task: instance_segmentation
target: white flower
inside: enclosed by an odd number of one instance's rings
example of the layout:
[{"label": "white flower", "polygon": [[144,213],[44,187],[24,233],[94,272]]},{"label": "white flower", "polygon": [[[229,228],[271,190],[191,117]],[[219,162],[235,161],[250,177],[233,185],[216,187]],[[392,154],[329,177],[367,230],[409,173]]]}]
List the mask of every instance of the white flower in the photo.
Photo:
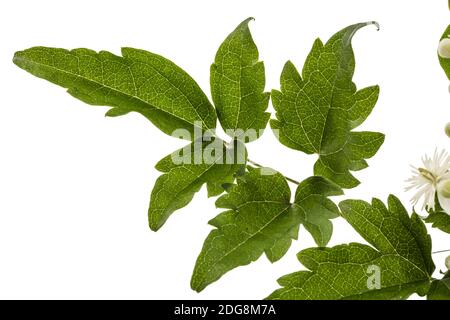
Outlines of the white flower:
[{"label": "white flower", "polygon": [[422,199],[423,205],[423,209],[435,209],[435,199],[436,193],[438,198],[440,206],[448,213],[450,213],[450,157],[446,151],[437,152],[437,149],[434,154],[433,158],[426,156],[422,157],[423,167],[412,167],[414,176],[407,180],[409,186],[405,189],[408,191],[412,189],[417,190],[411,200],[413,205],[417,205]]}]

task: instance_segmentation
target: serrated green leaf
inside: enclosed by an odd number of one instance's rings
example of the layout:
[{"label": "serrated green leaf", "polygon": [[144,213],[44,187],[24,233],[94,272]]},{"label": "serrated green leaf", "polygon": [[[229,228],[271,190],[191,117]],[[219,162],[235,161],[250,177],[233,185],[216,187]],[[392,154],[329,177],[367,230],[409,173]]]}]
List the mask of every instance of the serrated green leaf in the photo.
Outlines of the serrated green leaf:
[{"label": "serrated green leaf", "polygon": [[192,199],[195,193],[206,183],[228,183],[234,179],[233,175],[238,171],[241,166],[245,166],[245,162],[246,158],[245,149],[242,144],[235,144],[233,148],[227,148],[220,139],[216,139],[212,142],[194,142],[183,148],[162,159],[156,166],[159,171],[164,172],[157,180],[151,194],[149,213],[149,225],[152,230],[157,231],[166,221],[173,212],[187,205]]},{"label": "serrated green leaf", "polygon": [[432,283],[429,291],[427,295],[427,299],[430,300],[450,300],[450,271],[447,271],[443,278],[439,280],[435,279]]},{"label": "serrated green leaf", "polygon": [[368,164],[363,160],[373,156],[384,141],[384,137],[381,133],[357,132],[350,131],[362,123],[370,114],[377,100],[379,92],[378,86],[370,87],[357,91],[352,79],[355,65],[351,40],[357,30],[373,22],[352,25],[335,34],[325,45],[317,38],[304,65],[301,76],[290,61],[286,63],[281,76],[281,91],[273,90],[272,95],[273,104],[276,111],[276,118],[270,121],[272,129],[275,130],[281,143],[291,148],[310,154],[318,154],[319,158],[314,171],[315,175],[323,175],[345,188],[355,187],[360,182],[349,172],[364,169]]},{"label": "serrated green leaf", "polygon": [[389,209],[380,200],[374,199],[372,204],[357,200],[347,200],[340,203],[342,215],[364,239],[374,247],[356,243],[336,246],[332,248],[312,248],[301,251],[298,255],[298,259],[310,271],[301,271],[287,275],[279,279],[279,283],[282,287],[271,294],[268,299],[405,299],[415,292],[425,295],[429,287],[434,266],[431,256],[431,240],[421,219],[415,214],[410,218],[397,198],[390,196],[388,200]]},{"label": "serrated green leaf", "polygon": [[292,239],[297,239],[299,225],[304,224],[306,229],[311,233],[319,245],[326,245],[331,236],[332,226],[329,220],[339,215],[338,208],[326,197],[342,194],[342,190],[336,185],[322,177],[311,177],[302,182],[297,189],[295,202],[290,204],[290,191],[285,178],[280,174],[264,175],[262,169],[249,168],[249,172],[243,176],[238,178],[238,184],[231,187],[227,194],[219,198],[216,203],[217,207],[231,209],[220,214],[209,223],[216,228],[209,235],[197,260],[191,283],[192,288],[197,291],[201,291],[209,284],[219,279],[222,275],[236,267],[246,265],[256,260],[264,253],[271,262],[277,261],[283,257],[290,247]]},{"label": "serrated green leaf", "polygon": [[418,215],[414,213],[410,218],[406,210],[399,200],[399,199],[392,195],[388,199],[388,209],[379,199],[373,199],[372,204],[358,200],[346,200],[340,203],[341,214],[363,238],[371,244],[378,250],[383,253],[398,254],[417,266],[417,269],[425,270],[430,276],[435,268],[431,255],[431,238],[427,233],[425,226]]},{"label": "serrated green leaf", "polygon": [[122,57],[103,51],[98,53],[87,49],[77,49],[70,51],[63,49],[40,47],[36,47],[17,52],[14,57],[14,63],[32,74],[68,89],[69,94],[91,105],[108,106],[114,107],[107,112],[107,116],[118,116],[134,111],[142,114],[164,132],[170,135],[177,129],[187,129],[190,133],[193,140],[194,128],[198,127],[204,130],[214,130],[216,125],[216,114],[214,108],[196,82],[182,69],[164,57],[142,50],[130,48],[122,48]]},{"label": "serrated green leaf", "polygon": [[[341,245],[330,248],[312,248],[301,251],[298,255],[298,260],[311,271],[300,271],[282,277],[278,281],[283,288],[276,290],[266,299],[279,300],[304,300],[373,299],[405,299],[415,292],[419,291],[424,292],[429,284],[429,280],[426,275],[400,256],[390,255],[384,255],[368,246],[356,243]],[[373,266],[380,268],[381,289],[369,289],[368,282]]]},{"label": "serrated green leaf", "polygon": [[281,174],[263,175],[260,169],[250,169],[251,171],[237,179],[237,185],[232,186],[227,194],[220,197],[216,203],[216,207],[229,209],[209,222],[215,229],[208,236],[196,263],[191,280],[191,287],[196,291],[201,291],[209,284],[217,280],[227,272],[239,266],[246,265],[258,259],[265,251],[273,247],[276,241],[285,237],[290,230],[298,225],[298,216],[296,210],[292,209],[290,202],[290,189],[285,179]]},{"label": "serrated green leaf", "polygon": [[[225,40],[220,46],[216,55],[214,64],[211,67],[211,90],[212,96],[217,112],[220,123],[225,131],[232,130],[228,134],[233,138],[245,139],[246,143],[259,137],[259,131],[266,127],[270,114],[264,111],[267,110],[270,93],[264,93],[265,81],[265,71],[263,62],[258,61],[258,50],[253,40],[249,29],[248,24],[253,18],[248,18],[239,25]],[[252,135],[246,130],[253,129],[256,135]],[[249,134],[246,137],[241,135],[245,133]]]}]

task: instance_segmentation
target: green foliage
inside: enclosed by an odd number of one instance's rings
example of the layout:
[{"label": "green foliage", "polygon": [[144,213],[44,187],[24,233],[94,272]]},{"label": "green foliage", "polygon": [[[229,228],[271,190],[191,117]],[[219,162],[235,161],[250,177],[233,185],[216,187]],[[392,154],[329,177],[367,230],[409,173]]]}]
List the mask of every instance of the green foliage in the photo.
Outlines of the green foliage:
[{"label": "green foliage", "polygon": [[[431,256],[431,240],[421,219],[414,213],[411,218],[397,198],[390,196],[388,200],[388,209],[379,199],[373,199],[372,204],[357,200],[348,200],[341,202],[340,206],[343,216],[352,226],[371,246],[355,243],[327,248],[312,248],[301,251],[298,255],[298,259],[310,271],[300,271],[285,276],[279,279],[279,283],[283,288],[277,290],[270,295],[268,299],[404,299],[416,292],[422,295],[426,294],[429,287],[434,266]],[[379,271],[379,284],[375,279],[372,284],[372,273]]]},{"label": "green foliage", "polygon": [[[277,251],[274,245],[276,241],[284,238],[288,232],[298,224],[299,219],[297,211],[293,209],[290,203],[290,190],[286,180],[280,173],[265,175],[261,173],[262,169],[251,169],[248,173],[238,179],[236,184],[229,189],[228,193],[220,197],[216,203],[216,207],[228,209],[209,222],[215,229],[208,236],[196,263],[191,282],[191,287],[197,291],[201,291],[209,284],[218,279],[229,270],[241,265],[246,265],[256,260],[267,250]],[[277,255],[278,251],[272,254]]]},{"label": "green foliage", "polygon": [[[149,225],[152,230],[157,231],[174,211],[186,206],[192,199],[195,193],[207,182],[210,186],[210,194],[222,193],[223,189],[219,190],[223,184],[232,183],[236,174],[241,166],[245,166],[246,155],[245,148],[240,144],[227,148],[222,140],[216,139],[212,142],[194,142],[183,148],[164,158],[157,163],[156,167],[159,171],[165,173],[158,178],[152,191],[149,210]],[[180,162],[176,164],[176,159]]]},{"label": "green foliage", "polygon": [[[97,53],[88,49],[71,50],[37,47],[17,52],[13,63],[30,73],[67,89],[69,94],[88,104],[111,107],[106,116],[120,116],[132,112],[139,112],[165,133],[189,140],[189,144],[165,157],[156,164],[156,169],[162,173],[152,191],[148,214],[150,229],[157,231],[174,212],[186,206],[204,185],[209,197],[219,196],[215,205],[224,210],[208,223],[214,228],[207,237],[195,265],[191,281],[191,288],[199,292],[236,267],[247,265],[265,255],[271,263],[281,259],[288,251],[303,225],[319,247],[301,251],[297,257],[307,269],[283,277],[278,281],[282,287],[271,294],[269,299],[403,299],[416,292],[431,299],[440,299],[449,297],[448,273],[440,281],[430,278],[435,268],[431,256],[431,241],[422,222],[415,213],[410,218],[397,198],[390,196],[387,209],[377,198],[370,204],[363,201],[349,200],[341,202],[340,208],[329,198],[343,194],[342,188],[353,188],[360,182],[350,173],[368,167],[366,160],[374,156],[384,141],[384,135],[377,132],[358,132],[352,131],[365,121],[376,104],[379,93],[378,85],[358,90],[352,81],[355,63],[351,41],[357,30],[375,22],[355,24],[339,31],[326,43],[316,40],[300,74],[291,62],[286,63],[281,76],[281,89],[271,91],[277,118],[270,120],[271,127],[279,132],[278,139],[282,144],[305,153],[319,155],[312,176],[300,182],[292,199],[288,181],[297,182],[272,169],[252,167],[244,144],[259,138],[271,116],[267,111],[270,94],[265,91],[265,70],[248,26],[250,18],[243,21],[220,45],[210,70],[212,104],[194,80],[176,64],[156,54],[133,48],[123,48],[121,57],[105,51]],[[331,220],[343,216],[370,245],[354,243],[326,248],[334,230]],[[448,233],[448,216],[437,210],[425,220]],[[379,287],[370,288],[368,272],[379,267],[381,280]],[[217,118],[231,140],[227,142],[216,135]],[[187,134],[173,134],[182,128]],[[195,136],[200,130],[202,137]]]},{"label": "green foliage", "polygon": [[97,53],[88,49],[76,49],[70,51],[63,49],[40,47],[36,47],[15,53],[13,61],[16,65],[36,76],[47,80],[68,89],[68,93],[86,103],[93,105],[114,107],[108,111],[107,116],[118,116],[134,111],[142,114],[164,132],[170,135],[176,130],[182,128],[187,130],[193,134],[196,126],[204,130],[214,130],[216,126],[216,115],[214,108],[196,82],[185,72],[172,62],[161,56],[142,50],[130,48],[122,48],[122,57],[103,51]]},{"label": "green foliage", "polygon": [[431,223],[432,227],[440,229],[442,231],[450,234],[450,215],[446,212],[443,209],[440,204],[437,196],[436,195],[435,205],[435,209],[433,210],[427,210],[428,212],[428,216],[423,220],[427,223]]},{"label": "green foliage", "polygon": [[338,208],[326,196],[340,195],[342,192],[340,188],[322,177],[310,177],[298,185],[294,204],[290,203],[291,193],[286,179],[279,173],[266,168],[260,169],[248,168],[249,172],[238,178],[237,183],[230,188],[227,193],[219,198],[216,203],[216,207],[228,209],[209,222],[215,228],[207,237],[196,264],[191,281],[191,287],[197,291],[201,291],[209,284],[219,279],[222,275],[236,267],[246,265],[256,260],[264,253],[271,262],[279,260],[287,251],[291,244],[291,240],[297,238],[299,225],[303,224],[319,245],[326,245],[332,234],[332,225],[329,219],[335,218],[339,215]]},{"label": "green foliage", "polygon": [[315,175],[321,175],[330,179],[344,188],[353,188],[360,183],[350,172],[360,170],[367,167],[366,159],[371,157],[377,152],[384,140],[384,135],[376,132],[353,132],[352,130],[364,122],[373,109],[378,98],[379,90],[378,86],[370,87],[357,91],[355,85],[352,81],[355,65],[354,55],[351,43],[353,37],[357,30],[373,22],[352,25],[337,33],[324,45],[318,38],[314,43],[313,47],[307,58],[301,76],[290,60],[286,63],[281,75],[281,91],[273,90],[272,95],[273,104],[276,111],[276,118],[270,122],[273,129],[278,131],[278,138],[285,146],[310,154],[318,154],[319,158],[315,165],[314,170]]}]

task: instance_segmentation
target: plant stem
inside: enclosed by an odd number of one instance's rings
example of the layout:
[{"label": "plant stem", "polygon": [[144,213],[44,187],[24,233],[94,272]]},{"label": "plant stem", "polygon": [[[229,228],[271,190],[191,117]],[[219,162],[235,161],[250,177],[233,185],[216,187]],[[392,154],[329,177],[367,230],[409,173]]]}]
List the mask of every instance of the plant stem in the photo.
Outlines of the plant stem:
[{"label": "plant stem", "polygon": [[443,250],[432,252],[432,254],[444,253],[445,252],[450,252],[450,249],[446,249],[448,250]]},{"label": "plant stem", "polygon": [[[261,168],[265,167],[264,166],[258,163],[251,160],[252,159],[247,159],[247,162],[250,163],[255,166]],[[288,181],[297,185],[301,184],[298,181],[283,175],[287,181]]]},{"label": "plant stem", "polygon": [[[247,162],[255,166],[261,168],[263,168],[266,167],[252,160],[247,158]],[[288,177],[284,175],[283,175],[287,181],[288,181],[294,184],[298,185],[301,183],[296,180]],[[230,143],[226,142],[224,142],[226,146],[230,146]]]}]

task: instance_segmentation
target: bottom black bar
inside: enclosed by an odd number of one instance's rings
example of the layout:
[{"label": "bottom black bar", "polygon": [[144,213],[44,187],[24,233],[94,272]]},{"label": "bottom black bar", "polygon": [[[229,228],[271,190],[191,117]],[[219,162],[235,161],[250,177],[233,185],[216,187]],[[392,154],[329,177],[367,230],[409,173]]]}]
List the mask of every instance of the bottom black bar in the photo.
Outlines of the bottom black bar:
[{"label": "bottom black bar", "polygon": [[245,319],[308,319],[317,317],[330,316],[334,318],[345,315],[345,319],[354,318],[378,317],[382,320],[387,315],[392,316],[392,310],[400,313],[403,318],[423,312],[424,308],[433,308],[433,313],[439,312],[441,307],[444,315],[450,305],[449,301],[252,301],[221,301],[217,300],[209,301],[156,300],[150,301],[119,301],[115,300],[105,301],[84,301],[80,300],[70,301],[47,301],[1,301],[1,308],[4,313],[10,311],[16,316],[24,316],[28,315],[33,317],[44,316],[49,319],[54,316],[59,319],[67,317],[74,319],[94,318],[98,317],[103,319],[109,316],[119,319],[129,319],[135,315],[143,319],[167,319],[171,320],[184,319],[232,319],[236,320]]}]

